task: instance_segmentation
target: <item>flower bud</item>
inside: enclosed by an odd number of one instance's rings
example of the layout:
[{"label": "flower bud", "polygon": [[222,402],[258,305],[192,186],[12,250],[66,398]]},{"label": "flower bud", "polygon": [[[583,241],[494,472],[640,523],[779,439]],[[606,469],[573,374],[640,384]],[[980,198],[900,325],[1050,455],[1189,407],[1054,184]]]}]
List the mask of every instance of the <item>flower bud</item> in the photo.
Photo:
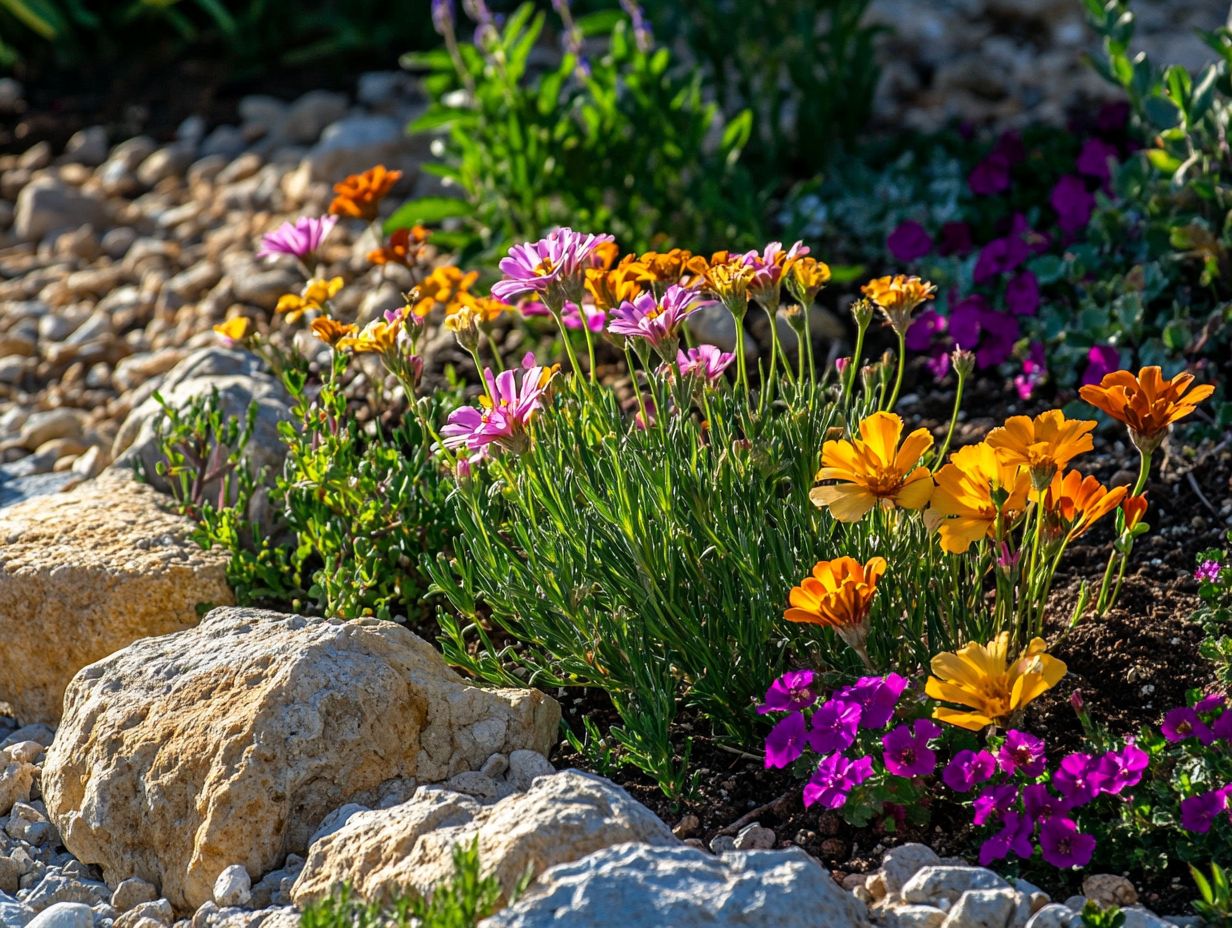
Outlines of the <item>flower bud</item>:
[{"label": "flower bud", "polygon": [[960,348],[956,348],[951,354],[951,364],[958,377],[964,379],[969,376],[973,372],[975,364],[975,355],[970,351]]},{"label": "flower bud", "polygon": [[851,309],[851,313],[856,324],[860,330],[866,329],[871,322],[875,311],[874,305],[869,299],[861,298],[853,303]]}]

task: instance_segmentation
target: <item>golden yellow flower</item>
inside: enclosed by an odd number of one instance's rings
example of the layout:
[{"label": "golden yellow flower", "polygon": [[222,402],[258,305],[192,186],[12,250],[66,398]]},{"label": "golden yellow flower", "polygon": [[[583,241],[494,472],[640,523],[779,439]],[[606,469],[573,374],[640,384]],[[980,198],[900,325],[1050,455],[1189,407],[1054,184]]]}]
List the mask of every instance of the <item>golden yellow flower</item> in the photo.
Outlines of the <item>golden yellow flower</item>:
[{"label": "golden yellow flower", "polygon": [[449,318],[464,307],[476,316],[477,321],[481,324],[491,323],[505,313],[511,311],[513,307],[491,297],[477,296],[467,293],[458,294],[457,300],[448,307],[445,323],[448,328]]},{"label": "golden yellow flower", "polygon": [[932,675],[926,681],[925,694],[931,698],[968,707],[972,712],[945,707],[935,707],[932,715],[936,720],[972,731],[979,731],[991,725],[1005,726],[1014,714],[1059,682],[1068,670],[1063,662],[1047,654],[1045,642],[1039,638],[1032,639],[1025,652],[1011,663],[1008,658],[1009,632],[1004,632],[986,645],[970,643],[955,652],[942,652],[931,660]]},{"label": "golden yellow flower", "polygon": [[805,256],[796,260],[789,269],[786,280],[788,288],[795,298],[806,306],[811,304],[816,295],[831,278],[831,270],[826,263],[809,256]]},{"label": "golden yellow flower", "polygon": [[454,311],[459,304],[462,296],[469,294],[469,290],[478,278],[478,272],[464,272],[456,266],[446,265],[434,269],[413,291],[412,312],[419,317],[427,316],[438,306],[444,307],[447,313]]},{"label": "golden yellow flower", "polygon": [[320,316],[312,321],[310,328],[314,335],[332,348],[337,346],[341,340],[357,331],[357,326],[353,324],[343,324],[328,316]]},{"label": "golden yellow flower", "polygon": [[1165,381],[1159,366],[1142,367],[1137,376],[1124,370],[1106,374],[1099,385],[1087,385],[1080,388],[1081,398],[1126,425],[1136,446],[1148,454],[1158,447],[1172,423],[1191,414],[1199,403],[1213,394],[1214,386],[1201,385],[1190,388],[1195,376],[1185,371]]},{"label": "golden yellow flower", "polygon": [[1065,473],[1057,473],[1042,498],[1046,528],[1053,537],[1063,535],[1069,540],[1079,537],[1091,528],[1095,522],[1117,509],[1127,495],[1128,488],[1121,485],[1110,490],[1091,474],[1085,477],[1074,469]]},{"label": "golden yellow flower", "polygon": [[468,351],[473,351],[477,349],[480,335],[479,328],[479,315],[477,310],[466,304],[460,304],[455,311],[447,315],[444,321],[444,327],[453,333],[459,344]]},{"label": "golden yellow flower", "polygon": [[645,270],[650,279],[665,285],[678,284],[685,277],[700,277],[706,274],[708,267],[706,259],[685,249],[674,248],[666,252],[646,252],[639,257],[638,262]]},{"label": "golden yellow flower", "polygon": [[850,557],[844,556],[833,560],[816,562],[811,575],[790,591],[789,598],[791,607],[784,611],[784,618],[791,622],[814,624],[832,628],[868,663],[866,644],[868,633],[868,617],[879,581],[886,569],[886,561],[880,557],[873,557],[865,565]]},{"label": "golden yellow flower", "polygon": [[1004,532],[1025,508],[1030,490],[1030,473],[1025,467],[1005,462],[994,448],[984,442],[962,448],[952,454],[949,462],[934,475],[935,487],[925,519],[926,523],[938,532],[943,550],[960,555],[973,543],[984,537],[998,538],[998,525]]},{"label": "golden yellow flower", "polygon": [[284,294],[277,303],[276,312],[284,315],[289,323],[295,323],[308,311],[324,312],[327,301],[335,296],[343,288],[343,280],[340,276],[329,279],[315,278],[307,283],[301,294]]},{"label": "golden yellow flower", "polygon": [[645,290],[643,283],[653,279],[647,270],[631,254],[622,259],[616,267],[610,269],[604,268],[588,268],[585,275],[585,285],[598,309],[606,311],[616,308],[626,301],[631,301]]},{"label": "golden yellow flower", "polygon": [[213,331],[221,337],[226,343],[231,344],[241,342],[247,337],[251,324],[250,320],[243,316],[236,316],[220,324],[213,326]]},{"label": "golden yellow flower", "polygon": [[1034,488],[1041,491],[1048,487],[1057,473],[1065,468],[1075,456],[1093,449],[1092,432],[1098,423],[1092,420],[1068,420],[1060,410],[1048,410],[1032,419],[1026,416],[1014,416],[1007,419],[1004,425],[989,432],[986,442],[998,451],[1005,462],[1025,466],[1030,469]]},{"label": "golden yellow flower", "polygon": [[915,276],[894,275],[878,278],[870,281],[862,287],[861,292],[875,303],[882,311],[886,319],[897,334],[904,336],[911,323],[911,315],[919,305],[935,296],[936,286]]},{"label": "golden yellow flower", "polygon": [[742,316],[747,309],[749,287],[755,276],[754,270],[738,258],[734,260],[726,260],[711,264],[705,275],[706,286],[713,292],[734,315]]},{"label": "golden yellow flower", "polygon": [[370,221],[376,218],[381,200],[385,197],[402,176],[402,171],[386,169],[384,165],[379,164],[363,173],[349,176],[334,186],[335,196],[329,207],[330,214],[360,219]]},{"label": "golden yellow flower", "polygon": [[371,353],[382,354],[390,353],[396,349],[398,334],[402,325],[402,319],[400,315],[391,322],[381,318],[372,321],[356,334],[354,325],[349,327],[351,331],[337,343],[338,350],[349,350],[359,354]]},{"label": "golden yellow flower", "polygon": [[843,522],[856,522],[865,516],[873,507],[919,509],[926,505],[933,492],[932,476],[928,468],[918,465],[920,458],[933,445],[933,438],[926,428],[914,430],[899,446],[904,421],[895,413],[877,412],[859,423],[861,438],[852,440],[827,440],[822,447],[822,467],[814,478],[819,481],[836,480],[836,484],[816,487],[810,492],[810,499],[820,508],[828,508],[835,518]]}]

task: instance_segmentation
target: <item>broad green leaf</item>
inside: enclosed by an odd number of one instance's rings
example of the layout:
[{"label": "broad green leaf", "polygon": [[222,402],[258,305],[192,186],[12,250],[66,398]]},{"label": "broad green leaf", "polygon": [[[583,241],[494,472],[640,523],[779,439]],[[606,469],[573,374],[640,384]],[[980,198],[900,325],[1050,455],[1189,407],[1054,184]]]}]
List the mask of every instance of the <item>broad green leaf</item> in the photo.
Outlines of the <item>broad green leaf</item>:
[{"label": "broad green leaf", "polygon": [[403,203],[384,223],[383,228],[386,234],[401,228],[408,228],[416,224],[427,224],[439,222],[444,219],[471,215],[475,208],[467,201],[446,197],[424,197]]}]

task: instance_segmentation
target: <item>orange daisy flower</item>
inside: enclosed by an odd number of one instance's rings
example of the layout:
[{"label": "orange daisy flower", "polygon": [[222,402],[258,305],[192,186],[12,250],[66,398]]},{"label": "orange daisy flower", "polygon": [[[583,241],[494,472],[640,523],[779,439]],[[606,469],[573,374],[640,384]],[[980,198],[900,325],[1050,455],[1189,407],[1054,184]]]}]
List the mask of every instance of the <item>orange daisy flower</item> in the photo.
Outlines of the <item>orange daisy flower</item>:
[{"label": "orange daisy flower", "polygon": [[972,543],[984,537],[998,538],[998,524],[1006,529],[1025,508],[1031,487],[1029,471],[1024,467],[1004,461],[992,446],[982,442],[959,449],[951,455],[950,462],[938,470],[934,477],[936,483],[925,518],[926,524],[938,532],[943,550],[956,554],[964,553]]},{"label": "orange daisy flower", "polygon": [[1079,392],[1084,400],[1127,426],[1133,443],[1146,455],[1157,448],[1173,423],[1191,414],[1199,403],[1213,394],[1213,385],[1191,386],[1195,376],[1187,372],[1179,373],[1170,379],[1163,379],[1160,366],[1142,367],[1137,376],[1124,370],[1106,374],[1099,385],[1084,385]]},{"label": "orange daisy flower", "polygon": [[1006,463],[1023,465],[1030,469],[1034,488],[1042,491],[1050,485],[1055,474],[1066,467],[1073,458],[1093,448],[1092,432],[1098,424],[1092,420],[1068,420],[1060,410],[1049,410],[1032,419],[1026,416],[1012,416],[1003,425],[990,431],[986,439],[987,443],[998,451]]},{"label": "orange daisy flower", "polygon": [[878,306],[895,332],[904,336],[911,323],[911,315],[918,306],[934,297],[937,289],[935,285],[916,276],[894,275],[871,280],[861,288],[861,292]]},{"label": "orange daisy flower", "polygon": [[1117,509],[1125,498],[1129,488],[1121,485],[1110,490],[1091,474],[1085,477],[1075,469],[1063,474],[1057,473],[1042,498],[1046,528],[1053,537],[1064,536],[1068,542],[1086,533],[1100,519]]},{"label": "orange daisy flower", "polygon": [[402,176],[402,171],[389,170],[381,163],[362,173],[349,176],[334,186],[335,196],[329,207],[330,214],[373,221],[377,216],[380,203]]},{"label": "orange daisy flower", "polygon": [[368,260],[375,265],[396,264],[408,266],[419,257],[431,232],[423,226],[416,225],[411,228],[403,228],[396,230],[390,235],[388,244],[369,253]]},{"label": "orange daisy flower", "polygon": [[357,331],[357,326],[353,324],[343,324],[330,317],[320,316],[313,320],[310,327],[313,334],[332,348],[338,347],[340,341]]},{"label": "orange daisy flower", "polygon": [[843,522],[857,522],[876,505],[886,508],[922,509],[933,493],[932,475],[927,467],[917,466],[921,457],[933,445],[933,438],[926,428],[914,430],[899,446],[904,421],[894,413],[878,412],[859,422],[860,439],[825,441],[822,452],[822,467],[815,476],[818,481],[835,480],[836,484],[816,487],[810,492],[810,499],[820,508],[828,508],[835,518]]},{"label": "orange daisy flower", "polygon": [[790,591],[789,598],[791,605],[783,614],[787,621],[832,627],[868,664],[866,645],[868,633],[868,618],[878,583],[888,566],[882,557],[873,557],[865,565],[850,557],[844,556],[833,560],[816,562],[811,575]]}]

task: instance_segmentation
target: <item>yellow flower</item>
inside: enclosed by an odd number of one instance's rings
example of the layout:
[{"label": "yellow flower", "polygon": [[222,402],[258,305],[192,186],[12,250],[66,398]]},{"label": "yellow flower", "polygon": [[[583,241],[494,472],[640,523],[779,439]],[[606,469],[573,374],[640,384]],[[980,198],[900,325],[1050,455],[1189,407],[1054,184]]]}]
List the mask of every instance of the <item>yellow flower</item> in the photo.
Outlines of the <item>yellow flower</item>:
[{"label": "yellow flower", "polygon": [[312,321],[310,328],[314,335],[332,348],[338,345],[339,341],[352,334],[357,330],[357,326],[353,324],[343,324],[332,318],[325,316],[320,316]]},{"label": "yellow flower", "polygon": [[444,321],[445,328],[453,332],[459,344],[465,349],[472,352],[477,349],[480,335],[479,330],[479,312],[468,304],[462,304],[453,312],[447,315]]},{"label": "yellow flower", "polygon": [[1063,662],[1047,654],[1045,641],[1034,637],[1023,655],[1012,662],[1008,661],[1009,633],[1004,632],[986,646],[971,642],[955,652],[942,652],[931,661],[932,676],[926,681],[925,694],[931,698],[968,707],[974,711],[963,711],[946,707],[936,707],[931,715],[939,721],[972,731],[979,731],[990,725],[1005,725],[1017,711],[1058,683],[1068,670]]},{"label": "yellow flower", "polygon": [[301,294],[284,294],[277,303],[276,312],[285,315],[288,323],[295,323],[306,313],[310,311],[324,312],[326,302],[334,297],[343,288],[343,280],[340,276],[327,280],[320,278],[314,278],[307,283]]},{"label": "yellow flower", "polygon": [[788,288],[795,298],[805,305],[810,305],[816,295],[831,278],[831,270],[827,264],[809,256],[805,256],[796,260],[789,269],[786,281]]},{"label": "yellow flower", "polygon": [[337,342],[337,350],[349,350],[359,354],[369,353],[386,354],[396,350],[398,334],[403,322],[401,316],[391,322],[379,318],[368,323],[355,335],[355,326],[350,326],[351,333]]},{"label": "yellow flower", "polygon": [[408,266],[421,255],[431,232],[423,226],[417,225],[410,228],[399,228],[391,234],[388,244],[370,252],[368,256],[369,261],[376,265],[397,264]]},{"label": "yellow flower", "polygon": [[1005,530],[1025,508],[1030,488],[1030,473],[1026,468],[1005,462],[987,442],[960,448],[934,476],[935,485],[925,523],[938,532],[943,549],[950,553],[961,554],[973,543],[986,536],[998,538],[998,524]]},{"label": "yellow flower", "polygon": [[706,285],[723,303],[734,316],[743,317],[748,307],[748,290],[755,277],[755,271],[738,258],[712,263],[705,276]]},{"label": "yellow flower", "polygon": [[439,304],[448,313],[455,309],[464,295],[469,295],[469,290],[478,278],[478,272],[465,273],[456,266],[446,265],[435,269],[414,290],[411,304],[412,312],[419,317],[428,316]]},{"label": "yellow flower", "polygon": [[823,446],[822,467],[815,477],[818,481],[835,480],[839,483],[813,488],[809,497],[819,508],[828,508],[835,518],[843,522],[857,522],[876,505],[888,508],[921,509],[927,504],[933,491],[931,474],[927,467],[917,466],[921,457],[934,442],[927,429],[921,428],[914,431],[899,445],[904,423],[898,415],[887,412],[878,412],[864,419],[859,426],[862,439],[826,441]]},{"label": "yellow flower", "polygon": [[585,285],[597,308],[606,311],[616,308],[626,301],[631,301],[645,290],[643,282],[651,281],[653,277],[642,264],[635,260],[634,256],[630,255],[622,259],[615,268],[588,268],[585,273]]},{"label": "yellow flower", "polygon": [[1053,536],[1063,535],[1069,540],[1079,537],[1091,528],[1094,523],[1115,510],[1125,498],[1129,488],[1121,485],[1110,490],[1091,475],[1084,477],[1076,469],[1066,473],[1055,475],[1042,500],[1046,525]]},{"label": "yellow flower", "polygon": [[832,628],[869,664],[866,646],[868,632],[868,617],[876,591],[877,584],[886,569],[886,560],[876,556],[863,565],[853,558],[845,556],[829,561],[820,561],[815,564],[812,574],[791,590],[789,597],[791,605],[784,613],[784,618],[793,622],[815,624]]},{"label": "yellow flower", "polygon": [[987,443],[998,451],[1006,463],[1023,465],[1030,469],[1034,488],[1041,491],[1048,487],[1057,472],[1064,469],[1075,456],[1093,449],[1092,432],[1098,423],[1092,420],[1068,420],[1060,410],[1049,410],[1032,419],[1026,416],[1013,416],[1006,420],[1004,426],[991,430],[986,439]]},{"label": "yellow flower", "polygon": [[511,311],[512,306],[490,297],[480,297],[467,293],[463,293],[458,296],[457,301],[447,307],[446,328],[450,316],[454,315],[464,307],[474,314],[479,323],[484,324],[492,322],[505,313]]},{"label": "yellow flower", "polygon": [[1195,376],[1185,371],[1165,381],[1159,366],[1142,367],[1137,376],[1124,370],[1107,374],[1098,385],[1087,385],[1080,388],[1080,396],[1089,403],[1127,425],[1134,444],[1147,455],[1156,449],[1173,423],[1191,414],[1199,403],[1215,392],[1212,385],[1201,385],[1190,388]]},{"label": "yellow flower", "polygon": [[251,323],[247,317],[237,316],[213,327],[213,331],[229,346],[241,342],[247,337]]},{"label": "yellow flower", "polygon": [[638,264],[642,266],[650,280],[666,285],[676,284],[686,277],[699,277],[706,274],[708,267],[706,259],[685,249],[675,248],[665,252],[646,252],[639,257]]},{"label": "yellow flower", "polygon": [[911,324],[911,315],[919,305],[935,296],[936,286],[915,276],[895,275],[874,279],[863,286],[861,292],[879,306],[892,328],[898,335],[904,335]]}]

